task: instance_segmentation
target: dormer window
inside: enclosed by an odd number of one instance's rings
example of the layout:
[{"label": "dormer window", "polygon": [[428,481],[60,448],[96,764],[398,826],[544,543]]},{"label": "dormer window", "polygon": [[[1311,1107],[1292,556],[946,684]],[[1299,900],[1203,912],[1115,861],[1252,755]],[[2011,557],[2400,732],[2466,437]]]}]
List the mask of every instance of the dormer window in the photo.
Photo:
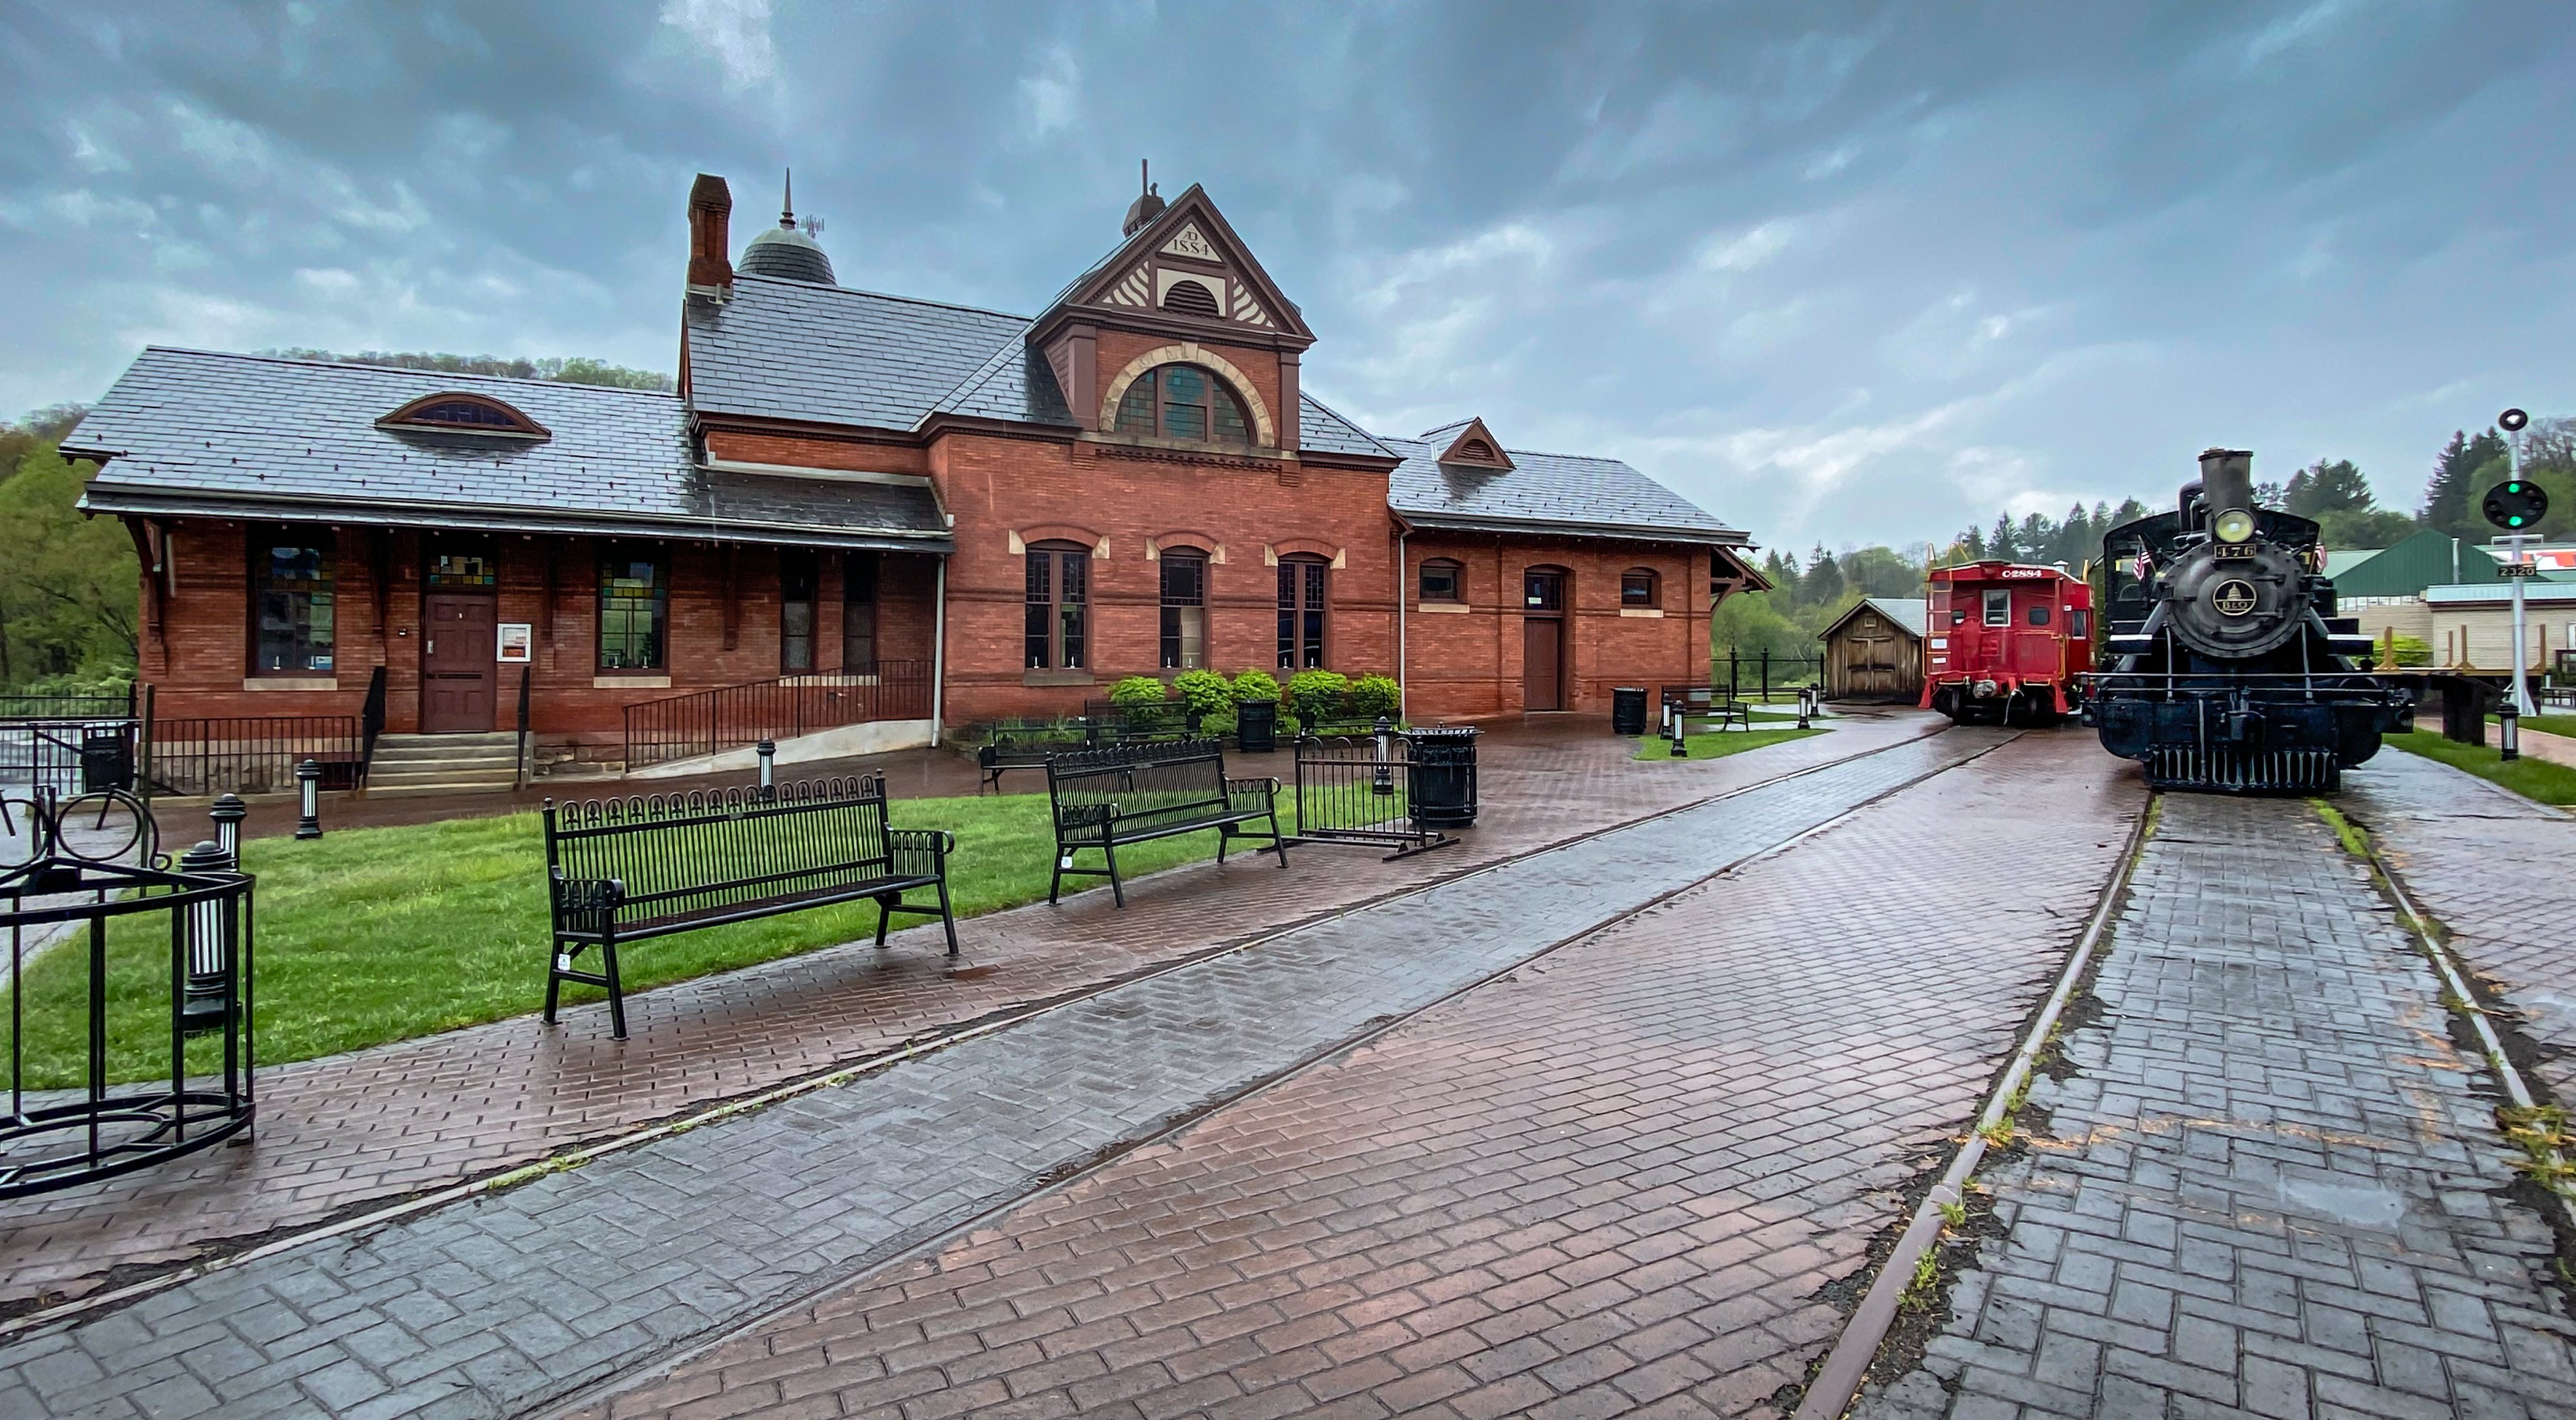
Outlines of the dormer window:
[{"label": "dormer window", "polygon": [[1497,459],[1496,451],[1490,443],[1480,439],[1462,440],[1455,450],[1457,461],[1492,463]]},{"label": "dormer window", "polygon": [[417,429],[539,441],[551,437],[550,432],[516,408],[503,401],[478,393],[450,392],[428,396],[405,405],[377,421],[379,427]]},{"label": "dormer window", "polygon": [[1184,279],[1174,282],[1164,295],[1162,302],[1164,309],[1213,319],[1220,318],[1222,313],[1214,294],[1200,281]]},{"label": "dormer window", "polygon": [[1114,427],[1116,433],[1188,441],[1250,445],[1252,425],[1241,400],[1220,378],[1201,366],[1171,363],[1147,372],[1130,384],[1121,399]]}]

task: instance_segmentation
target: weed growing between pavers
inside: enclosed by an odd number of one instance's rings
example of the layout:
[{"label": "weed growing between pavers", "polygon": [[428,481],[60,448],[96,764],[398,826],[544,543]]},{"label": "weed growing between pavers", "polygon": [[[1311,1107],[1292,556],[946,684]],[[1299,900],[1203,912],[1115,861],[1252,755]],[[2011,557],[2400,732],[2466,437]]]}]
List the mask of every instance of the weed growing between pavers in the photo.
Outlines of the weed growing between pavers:
[{"label": "weed growing between pavers", "polygon": [[[2576,1277],[2569,1273],[2568,1258],[2576,1255],[2576,1222],[2571,1222],[2569,1202],[2576,1199],[2576,1168],[2567,1157],[2576,1140],[2568,1131],[2568,1113],[2548,1097],[2546,1081],[2527,1069],[2540,1056],[2520,1027],[2520,1018],[2493,984],[2454,960],[2450,964],[2479,1000],[2463,1000],[2445,981],[2437,997],[2445,1009],[2447,1033],[2464,1058],[2486,1062],[2487,1047],[2471,1021],[2482,1016],[2492,1028],[2509,1064],[2521,1074],[2536,1103],[2527,1109],[2514,1105],[2499,1084],[2476,1083],[2490,1097],[2498,1131],[2518,1156],[2507,1159],[2517,1182],[2500,1192],[2521,1202],[2550,1226],[2557,1243],[2556,1280],[2572,1310],[2576,1310]],[[2374,889],[2382,896],[2421,952],[2449,952],[2450,931],[2397,889],[2384,863],[2372,849],[2369,831],[2324,799],[2311,799],[2309,803],[2334,832],[2342,849],[2364,866]]]},{"label": "weed growing between pavers", "polygon": [[2436,733],[2420,730],[2385,736],[2384,742],[2419,756],[2445,763],[2541,803],[2564,806],[2576,805],[2576,768],[2528,756],[2506,764],[2496,748],[2456,743]]},{"label": "weed growing between pavers", "polygon": [[[321,840],[253,839],[245,845],[246,868],[257,877],[256,1026],[262,1064],[310,1058],[531,1013],[541,1006],[549,931],[540,820],[524,814],[417,825],[334,831]],[[1044,794],[894,801],[895,827],[950,829],[959,841],[950,862],[952,895],[961,918],[1044,899],[1053,851],[1052,827]],[[621,966],[630,992],[871,936],[877,909],[863,902],[653,940],[627,951]],[[110,932],[111,1078],[147,1078],[168,1071],[168,933],[156,916]],[[46,954],[26,971],[26,1077],[31,1089],[73,1085],[82,1077],[86,943],[72,941]],[[1121,869],[1132,876],[1212,857],[1217,835],[1209,831],[1122,848]],[[192,1072],[218,1065],[211,1041],[190,1048]],[[568,1004],[603,999],[594,989],[567,987]]]}]

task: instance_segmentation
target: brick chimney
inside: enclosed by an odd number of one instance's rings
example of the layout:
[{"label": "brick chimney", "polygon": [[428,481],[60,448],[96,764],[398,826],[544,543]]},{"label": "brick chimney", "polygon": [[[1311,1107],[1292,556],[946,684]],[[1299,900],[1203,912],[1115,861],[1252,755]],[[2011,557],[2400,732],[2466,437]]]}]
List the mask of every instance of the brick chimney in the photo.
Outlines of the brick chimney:
[{"label": "brick chimney", "polygon": [[729,295],[734,276],[729,257],[729,219],[732,202],[728,186],[723,178],[701,173],[696,178],[689,198],[690,252],[686,281],[692,294]]}]

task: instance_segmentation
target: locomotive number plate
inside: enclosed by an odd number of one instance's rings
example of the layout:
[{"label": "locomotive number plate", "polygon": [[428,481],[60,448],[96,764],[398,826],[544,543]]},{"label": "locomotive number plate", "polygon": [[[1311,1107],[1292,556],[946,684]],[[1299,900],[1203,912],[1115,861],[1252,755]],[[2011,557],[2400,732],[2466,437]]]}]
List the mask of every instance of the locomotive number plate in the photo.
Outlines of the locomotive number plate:
[{"label": "locomotive number plate", "polygon": [[2256,592],[2249,582],[2240,578],[2231,578],[2220,583],[2212,592],[2211,605],[2222,614],[2231,617],[2241,617],[2251,612],[2257,603]]},{"label": "locomotive number plate", "polygon": [[2254,556],[2254,545],[2250,542],[2233,544],[2217,543],[2214,548],[2215,560],[2248,559]]}]

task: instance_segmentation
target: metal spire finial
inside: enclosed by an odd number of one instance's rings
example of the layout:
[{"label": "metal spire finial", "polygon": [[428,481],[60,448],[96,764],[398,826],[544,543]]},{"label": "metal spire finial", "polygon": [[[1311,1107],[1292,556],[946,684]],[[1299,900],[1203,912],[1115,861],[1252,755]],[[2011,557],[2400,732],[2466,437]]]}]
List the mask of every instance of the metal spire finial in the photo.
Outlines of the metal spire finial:
[{"label": "metal spire finial", "polygon": [[784,170],[786,178],[782,206],[782,215],[780,224],[782,228],[791,230],[796,226],[792,209],[792,168]]}]

